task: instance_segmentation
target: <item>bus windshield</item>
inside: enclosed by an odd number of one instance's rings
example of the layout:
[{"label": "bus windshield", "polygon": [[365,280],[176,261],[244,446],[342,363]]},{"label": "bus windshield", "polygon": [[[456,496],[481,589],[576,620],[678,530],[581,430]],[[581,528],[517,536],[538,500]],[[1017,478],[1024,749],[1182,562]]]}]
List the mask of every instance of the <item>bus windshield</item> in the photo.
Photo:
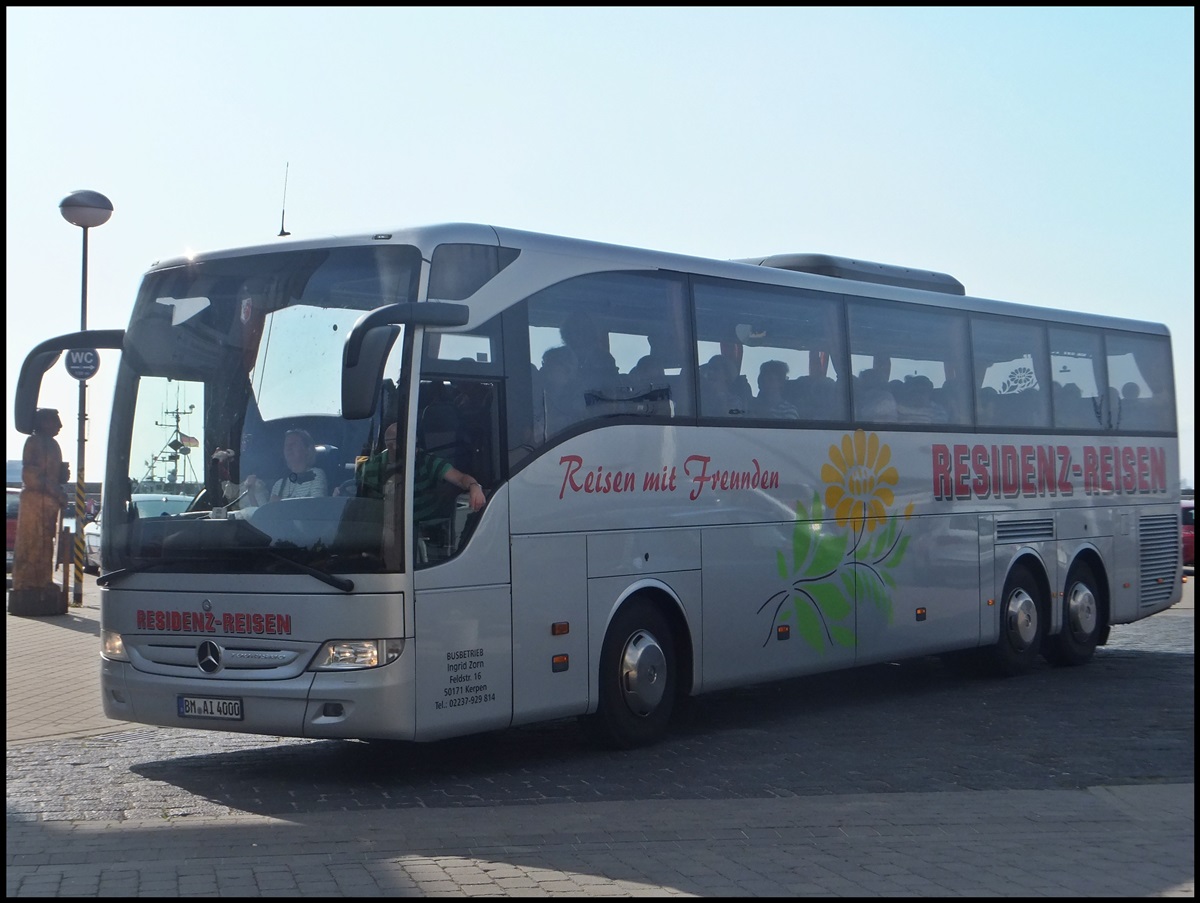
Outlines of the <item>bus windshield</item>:
[{"label": "bus windshield", "polygon": [[[321,572],[381,570],[384,503],[381,487],[362,487],[363,464],[383,451],[382,432],[399,414],[400,386],[405,383],[403,326],[392,348],[374,417],[347,421],[341,411],[342,352],[345,338],[363,313],[386,305],[415,300],[420,258],[414,247],[393,245],[252,254],[168,265],[146,275],[127,331],[129,354],[124,354],[115,394],[105,498],[105,562],[110,569],[127,568],[229,566],[229,559],[245,561],[246,570],[314,568]],[[150,492],[188,496],[188,511],[148,517],[131,503],[131,495]]]}]

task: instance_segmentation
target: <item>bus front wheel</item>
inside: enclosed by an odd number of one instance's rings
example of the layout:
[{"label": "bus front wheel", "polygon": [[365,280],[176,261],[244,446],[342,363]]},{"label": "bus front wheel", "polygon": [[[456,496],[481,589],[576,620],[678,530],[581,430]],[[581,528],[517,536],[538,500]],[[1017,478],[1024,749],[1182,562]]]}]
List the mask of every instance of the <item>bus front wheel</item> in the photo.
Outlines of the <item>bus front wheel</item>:
[{"label": "bus front wheel", "polygon": [[626,749],[654,743],[664,736],[673,710],[677,688],[675,648],[670,627],[662,613],[646,598],[633,598],[619,610],[608,628],[602,648],[599,670],[599,700],[597,712],[588,718],[588,726],[593,737],[604,745]]},{"label": "bus front wheel", "polygon": [[1056,635],[1047,639],[1044,655],[1053,665],[1070,666],[1084,664],[1091,658],[1098,644],[1102,626],[1102,615],[1097,582],[1091,569],[1087,564],[1079,563],[1070,572],[1064,597],[1063,620],[1062,630]]},{"label": "bus front wheel", "polygon": [[993,663],[1001,674],[1010,676],[1023,673],[1030,668],[1040,653],[1045,632],[1045,606],[1041,603],[1042,590],[1028,566],[1017,564],[1010,572],[1005,584],[1000,607],[1000,624],[999,637],[992,651]]}]

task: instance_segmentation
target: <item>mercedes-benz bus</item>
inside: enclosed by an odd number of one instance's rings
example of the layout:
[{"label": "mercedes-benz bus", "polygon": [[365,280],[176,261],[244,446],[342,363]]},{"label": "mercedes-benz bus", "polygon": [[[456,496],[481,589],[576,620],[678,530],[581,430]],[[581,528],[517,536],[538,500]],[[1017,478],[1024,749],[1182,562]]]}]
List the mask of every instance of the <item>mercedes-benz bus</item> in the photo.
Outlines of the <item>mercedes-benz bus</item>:
[{"label": "mercedes-benz bus", "polygon": [[[48,338],[27,355],[16,397],[15,426],[30,432],[42,375],[65,348],[120,348],[108,436],[102,512],[101,689],[106,715],[125,722],[296,737],[425,741],[577,716],[605,743],[627,748],[661,739],[680,698],[733,687],[934,654],[975,659],[1003,675],[1019,675],[1041,658],[1063,667],[1085,664],[1116,628],[1162,611],[1180,599],[1180,474],[1170,334],[1164,325],[972,297],[948,274],[819,254],[777,254],[738,260],[707,259],[482,225],[446,224],[330,239],[296,240],[164,260],[145,273],[126,327]],[[181,412],[188,511],[148,514],[132,504],[148,460],[163,448],[163,411]],[[285,477],[284,436],[306,431],[329,494],[263,500],[246,493],[246,480]],[[475,508],[444,473],[465,474],[482,485],[487,503]],[[389,425],[396,424],[396,453],[387,468],[376,467]],[[363,474],[373,469],[389,479],[368,493]]]}]

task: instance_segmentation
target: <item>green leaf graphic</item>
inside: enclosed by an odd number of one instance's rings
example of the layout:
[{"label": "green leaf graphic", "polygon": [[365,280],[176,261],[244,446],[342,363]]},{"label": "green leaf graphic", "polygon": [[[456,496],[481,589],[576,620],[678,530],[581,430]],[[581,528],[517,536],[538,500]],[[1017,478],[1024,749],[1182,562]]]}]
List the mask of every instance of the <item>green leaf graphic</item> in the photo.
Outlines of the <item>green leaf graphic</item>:
[{"label": "green leaf graphic", "polygon": [[807,575],[817,575],[829,573],[839,564],[845,554],[849,538],[846,533],[832,534],[827,531],[823,530],[817,536],[817,547],[811,563],[803,572]]},{"label": "green leaf graphic", "polygon": [[878,560],[885,549],[889,547],[893,539],[895,531],[895,519],[889,516],[886,520],[886,527],[878,531],[876,538],[872,545],[871,556],[872,560]]},{"label": "green leaf graphic", "polygon": [[893,568],[899,565],[903,559],[910,539],[910,536],[903,536],[900,540],[896,547],[885,563],[885,567],[889,568]]},{"label": "green leaf graphic", "polygon": [[847,596],[836,586],[831,582],[824,582],[811,585],[807,589],[816,601],[817,605],[828,620],[837,621],[845,619],[853,610],[851,598]]},{"label": "green leaf graphic", "polygon": [[830,631],[833,642],[837,645],[844,648],[853,648],[857,642],[853,630],[835,625],[831,627]]},{"label": "green leaf graphic", "polygon": [[797,631],[806,644],[818,652],[825,652],[824,636],[819,619],[813,607],[809,601],[798,594],[794,599],[794,610],[797,622]]},{"label": "green leaf graphic", "polygon": [[793,570],[799,573],[809,554],[813,534],[809,524],[804,522],[798,522],[794,525],[792,537]]},{"label": "green leaf graphic", "polygon": [[843,571],[840,575],[844,594],[848,598],[854,598],[855,594],[855,580],[854,575],[847,571]]},{"label": "green leaf graphic", "polygon": [[818,492],[814,492],[812,506],[811,519],[818,522],[822,520],[824,516],[823,511],[824,511],[820,496]]},{"label": "green leaf graphic", "polygon": [[860,542],[855,545],[851,551],[851,560],[857,563],[861,563],[868,560],[870,553],[870,544],[865,542]]},{"label": "green leaf graphic", "polygon": [[860,597],[864,602],[869,603],[886,616],[888,622],[890,623],[892,616],[892,604],[890,595],[882,582],[882,575],[872,571],[861,575],[860,590]]},{"label": "green leaf graphic", "polygon": [[800,501],[796,501],[791,541],[791,562],[783,550],[776,551],[776,567],[781,580],[792,581],[792,589],[777,592],[759,607],[760,611],[774,604],[783,592],[791,592],[790,604],[774,609],[774,624],[793,622],[796,632],[806,645],[822,655],[831,647],[853,648],[856,643],[856,606],[873,605],[891,624],[894,616],[893,594],[898,584],[892,571],[904,561],[911,536],[904,536],[903,522],[908,518],[886,512],[874,530],[843,528],[824,523],[825,509],[820,491],[814,491],[810,510]]}]

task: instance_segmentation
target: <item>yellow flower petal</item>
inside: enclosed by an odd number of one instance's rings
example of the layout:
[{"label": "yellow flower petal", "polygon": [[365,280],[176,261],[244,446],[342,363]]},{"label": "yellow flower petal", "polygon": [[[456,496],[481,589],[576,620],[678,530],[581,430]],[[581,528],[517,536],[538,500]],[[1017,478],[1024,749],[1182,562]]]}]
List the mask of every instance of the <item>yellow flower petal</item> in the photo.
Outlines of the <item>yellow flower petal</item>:
[{"label": "yellow flower petal", "polygon": [[844,434],[841,446],[842,454],[847,464],[847,471],[857,463],[857,459],[855,455],[852,437]]},{"label": "yellow flower petal", "polygon": [[868,530],[873,532],[877,526],[881,526],[886,520],[886,512],[883,506],[878,499],[872,499],[869,504],[868,525]]},{"label": "yellow flower petal", "polygon": [[836,521],[840,526],[846,526],[850,519],[854,509],[855,503],[852,498],[845,496],[839,501],[835,507],[834,513]]},{"label": "yellow flower petal", "polygon": [[878,469],[876,461],[879,451],[880,443],[877,434],[872,432],[868,437],[865,463],[872,469]]},{"label": "yellow flower petal", "polygon": [[830,463],[843,475],[848,468],[846,460],[841,451],[836,445],[831,445],[829,451]]},{"label": "yellow flower petal", "polygon": [[877,470],[882,470],[887,467],[890,460],[890,447],[886,444],[882,444],[878,460],[875,466]]}]

